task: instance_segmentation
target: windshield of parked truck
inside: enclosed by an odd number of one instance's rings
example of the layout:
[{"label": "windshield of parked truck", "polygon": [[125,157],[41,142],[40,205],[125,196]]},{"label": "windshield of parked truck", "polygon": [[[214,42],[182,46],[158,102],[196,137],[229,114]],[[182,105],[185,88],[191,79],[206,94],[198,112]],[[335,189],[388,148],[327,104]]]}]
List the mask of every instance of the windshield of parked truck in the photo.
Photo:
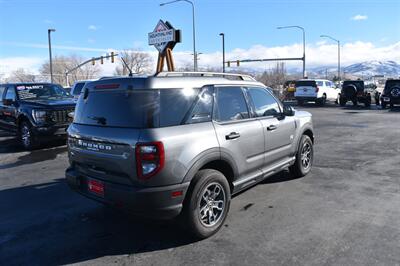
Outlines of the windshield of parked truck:
[{"label": "windshield of parked truck", "polygon": [[26,100],[49,99],[55,98],[59,99],[60,98],[69,98],[71,97],[69,93],[64,90],[61,86],[54,84],[28,84],[24,85],[17,85],[16,88],[20,100]]}]

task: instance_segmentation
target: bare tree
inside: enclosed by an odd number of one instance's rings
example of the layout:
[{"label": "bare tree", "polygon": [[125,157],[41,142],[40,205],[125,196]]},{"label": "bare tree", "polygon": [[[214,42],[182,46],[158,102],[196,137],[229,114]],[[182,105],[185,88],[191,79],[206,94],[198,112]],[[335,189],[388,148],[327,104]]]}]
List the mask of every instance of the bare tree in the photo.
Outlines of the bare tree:
[{"label": "bare tree", "polygon": [[287,79],[286,69],[285,64],[284,62],[277,62],[274,68],[273,68],[269,71],[265,71],[262,75],[258,76],[257,79],[258,80],[273,89],[275,94],[279,97],[282,97],[284,83]]},{"label": "bare tree", "polygon": [[287,77],[286,72],[285,63],[281,62],[277,62],[274,68],[273,68],[269,71],[265,71],[262,75],[258,77],[258,80],[266,85],[275,89],[277,89],[281,87],[286,80]]},{"label": "bare tree", "polygon": [[[152,66],[153,61],[149,53],[138,51],[125,50],[120,53],[120,55],[132,71],[133,73],[140,74],[148,73],[150,71],[150,67]],[[115,72],[116,75],[128,75],[129,71],[125,64],[121,60],[118,66],[116,67]]]},{"label": "bare tree", "polygon": [[7,82],[35,82],[35,76],[24,69],[23,68],[19,68],[16,70],[12,71],[10,75],[7,79]]},{"label": "bare tree", "polygon": [[[55,83],[64,84],[66,83],[66,78],[65,74],[67,70],[74,68],[82,62],[86,60],[86,59],[76,55],[69,56],[55,56],[52,61],[53,69],[53,80]],[[100,69],[98,65],[87,64],[69,74],[69,82],[68,86],[71,86],[75,81],[80,80],[92,79],[99,75]],[[50,68],[48,60],[47,62],[43,64],[39,72],[48,79],[50,79]]]}]

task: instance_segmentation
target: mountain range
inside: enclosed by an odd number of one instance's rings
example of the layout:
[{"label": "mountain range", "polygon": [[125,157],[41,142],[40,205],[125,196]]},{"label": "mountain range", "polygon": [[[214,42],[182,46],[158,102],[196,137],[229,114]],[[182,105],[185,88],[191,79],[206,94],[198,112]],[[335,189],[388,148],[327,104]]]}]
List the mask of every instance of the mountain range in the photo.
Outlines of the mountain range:
[{"label": "mountain range", "polygon": [[[371,61],[367,61],[350,65],[345,67],[342,67],[341,71],[347,75],[370,77],[378,75],[383,75],[386,77],[400,77],[400,65],[394,61],[381,61],[373,60]],[[331,67],[327,68],[325,67],[316,67],[308,70],[308,74],[319,75],[325,75],[326,71],[331,74],[337,72],[337,67]]]}]

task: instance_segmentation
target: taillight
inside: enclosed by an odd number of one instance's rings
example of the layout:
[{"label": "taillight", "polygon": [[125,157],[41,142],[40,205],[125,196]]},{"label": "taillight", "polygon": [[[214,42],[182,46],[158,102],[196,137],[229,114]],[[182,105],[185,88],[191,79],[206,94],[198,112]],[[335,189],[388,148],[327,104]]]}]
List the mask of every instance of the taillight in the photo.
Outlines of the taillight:
[{"label": "taillight", "polygon": [[162,142],[151,142],[147,143],[140,143],[136,144],[136,165],[138,178],[144,180],[148,179],[156,174],[164,167],[165,157],[164,147]]},{"label": "taillight", "polygon": [[315,89],[315,92],[319,92],[319,88],[318,85]]}]

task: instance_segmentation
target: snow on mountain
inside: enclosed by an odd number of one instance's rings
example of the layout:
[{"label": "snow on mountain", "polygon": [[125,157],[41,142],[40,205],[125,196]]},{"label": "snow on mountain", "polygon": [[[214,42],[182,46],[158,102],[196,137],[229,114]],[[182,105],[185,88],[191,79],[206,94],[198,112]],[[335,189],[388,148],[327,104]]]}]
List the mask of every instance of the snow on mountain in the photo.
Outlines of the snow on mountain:
[{"label": "snow on mountain", "polygon": [[369,61],[361,63],[351,65],[344,68],[343,69],[344,72],[355,75],[373,76],[374,75],[396,76],[400,76],[400,64],[397,63],[393,61],[379,61],[373,60],[375,61]]},{"label": "snow on mountain", "polygon": [[[400,65],[394,61],[380,61],[374,60],[372,61],[367,61],[360,63],[353,64],[345,67],[342,67],[341,71],[349,75],[369,77],[367,76],[382,75],[386,77],[396,77],[400,76]],[[325,75],[326,71],[331,74],[337,73],[337,67],[333,67],[317,67],[309,69],[308,72],[317,75]]]}]

